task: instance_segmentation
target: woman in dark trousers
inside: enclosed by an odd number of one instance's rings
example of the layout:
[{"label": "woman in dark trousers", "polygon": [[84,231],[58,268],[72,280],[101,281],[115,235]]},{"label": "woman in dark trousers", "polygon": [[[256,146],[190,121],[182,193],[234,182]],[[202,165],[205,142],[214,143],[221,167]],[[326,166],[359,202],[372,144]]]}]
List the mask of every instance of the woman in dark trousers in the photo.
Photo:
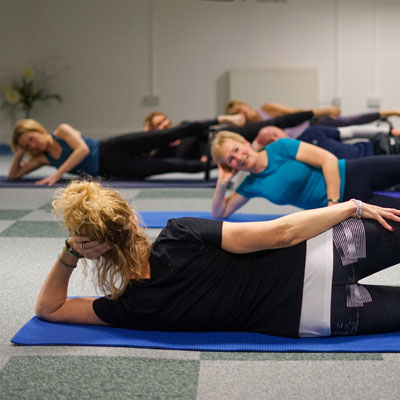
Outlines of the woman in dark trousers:
[{"label": "woman in dark trousers", "polygon": [[[329,151],[339,158],[348,159],[354,159],[378,155],[400,154],[400,140],[399,135],[400,131],[391,129],[386,126],[359,125],[340,128],[320,125],[322,126],[312,126],[308,128],[301,134],[297,140],[309,143],[317,146]],[[282,138],[288,138],[287,133],[282,129],[275,126],[267,126],[261,130],[262,144],[264,146]],[[341,140],[358,139],[369,139],[356,142],[346,143]]]},{"label": "woman in dark trousers", "polygon": [[199,172],[205,169],[206,163],[199,160],[187,160],[176,158],[155,159],[150,152],[156,148],[166,146],[173,141],[187,137],[204,135],[209,126],[219,123],[243,123],[241,116],[220,116],[216,119],[199,122],[194,122],[162,131],[138,132],[115,136],[105,139],[97,140],[82,136],[78,130],[65,123],[59,125],[51,135],[39,122],[32,119],[25,119],[18,121],[14,129],[11,145],[15,153],[7,176],[11,179],[18,179],[27,173],[45,165],[51,165],[57,169],[53,174],[36,182],[40,185],[53,185],[61,179],[64,173],[82,174],[107,178],[140,179],[153,175],[171,172]]},{"label": "woman in dark trousers", "polygon": [[[295,213],[272,221],[237,223],[191,218],[171,219],[153,244],[149,242],[129,204],[116,192],[93,182],[74,182],[57,194],[53,203],[56,213],[63,217],[70,236],[43,285],[36,303],[36,313],[41,319],[56,322],[113,326],[141,330],[176,331],[249,331],[289,337],[367,334],[400,330],[400,288],[358,284],[360,279],[400,262],[400,211],[366,204],[354,199],[329,207]],[[92,259],[97,282],[106,297],[94,298],[83,297],[67,298],[68,282],[80,259]]]},{"label": "woman in dark trousers", "polygon": [[[56,171],[51,175],[36,182],[39,185],[52,185],[59,181],[66,172],[82,175],[101,176],[105,178],[128,179],[142,179],[152,175],[174,172],[183,172],[192,173],[204,171],[208,167],[208,163],[199,159],[188,159],[176,154],[162,155],[163,149],[168,148],[170,144],[178,140],[193,137],[208,141],[208,133],[211,126],[221,124],[229,124],[230,128],[235,129],[235,124],[243,124],[244,120],[242,116],[221,115],[214,119],[190,122],[166,129],[125,134],[98,140],[82,136],[80,131],[65,123],[59,125],[51,135],[39,122],[32,119],[25,119],[18,121],[14,129],[11,143],[14,153],[8,175],[8,179],[17,179],[42,166],[47,165],[55,167]],[[279,126],[287,127],[311,118],[315,115],[312,111],[285,116],[274,120],[239,127],[239,132],[253,142],[260,128],[272,122]]]}]

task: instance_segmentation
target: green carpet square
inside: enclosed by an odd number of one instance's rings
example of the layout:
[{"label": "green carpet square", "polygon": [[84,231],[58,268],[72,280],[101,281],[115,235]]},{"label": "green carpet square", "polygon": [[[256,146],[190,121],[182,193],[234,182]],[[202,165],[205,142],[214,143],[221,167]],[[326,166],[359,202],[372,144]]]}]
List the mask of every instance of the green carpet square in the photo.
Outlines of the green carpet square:
[{"label": "green carpet square", "polygon": [[44,204],[37,209],[41,210],[52,211],[53,209],[51,202],[49,202]]},{"label": "green carpet square", "polygon": [[46,399],[86,400],[159,399],[183,399],[188,400],[196,398],[199,369],[199,361],[117,357],[59,356],[23,356],[11,358],[0,373],[0,399],[11,399],[48,400]]},{"label": "green carpet square", "polygon": [[66,229],[56,222],[44,221],[40,222],[34,221],[18,221],[13,224],[0,233],[0,236],[5,237],[67,237],[68,233]]},{"label": "green carpet square", "polygon": [[33,210],[0,210],[0,220],[15,220],[19,219],[23,217],[32,211]]}]

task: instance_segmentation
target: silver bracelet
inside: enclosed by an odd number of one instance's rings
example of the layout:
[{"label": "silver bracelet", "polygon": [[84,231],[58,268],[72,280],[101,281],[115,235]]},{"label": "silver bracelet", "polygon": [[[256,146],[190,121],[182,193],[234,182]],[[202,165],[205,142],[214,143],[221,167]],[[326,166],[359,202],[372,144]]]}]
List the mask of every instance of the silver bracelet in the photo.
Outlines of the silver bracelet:
[{"label": "silver bracelet", "polygon": [[362,218],[363,210],[363,202],[359,200],[352,198],[354,199],[350,199],[356,204],[357,207],[355,212],[353,216],[354,218],[358,218],[358,219]]}]

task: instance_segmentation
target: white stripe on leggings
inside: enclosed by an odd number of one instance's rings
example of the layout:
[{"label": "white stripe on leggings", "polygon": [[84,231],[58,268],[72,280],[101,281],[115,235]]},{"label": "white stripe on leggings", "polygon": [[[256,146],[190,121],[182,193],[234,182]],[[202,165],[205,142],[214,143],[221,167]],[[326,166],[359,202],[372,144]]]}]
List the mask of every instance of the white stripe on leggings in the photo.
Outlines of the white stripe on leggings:
[{"label": "white stripe on leggings", "polygon": [[331,300],[332,286],[333,264],[333,252],[332,229],[308,240],[307,243],[303,296],[299,329],[299,337],[330,336],[331,332]]}]

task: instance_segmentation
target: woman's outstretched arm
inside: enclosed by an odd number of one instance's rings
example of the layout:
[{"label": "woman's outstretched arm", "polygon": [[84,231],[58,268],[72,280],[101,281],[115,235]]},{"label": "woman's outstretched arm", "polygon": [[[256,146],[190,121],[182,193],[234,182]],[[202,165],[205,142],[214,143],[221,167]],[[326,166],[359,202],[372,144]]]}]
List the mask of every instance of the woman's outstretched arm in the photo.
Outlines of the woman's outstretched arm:
[{"label": "woman's outstretched arm", "polygon": [[[222,230],[222,248],[233,253],[248,253],[268,249],[272,249],[290,247],[309,239],[331,228],[335,225],[357,214],[357,205],[356,201],[350,200],[333,206],[298,212],[270,221],[242,223],[234,223],[224,222]],[[378,221],[386,230],[392,231],[393,229],[385,219],[400,222],[400,210],[380,207],[362,203],[362,218],[373,219]]]}]

